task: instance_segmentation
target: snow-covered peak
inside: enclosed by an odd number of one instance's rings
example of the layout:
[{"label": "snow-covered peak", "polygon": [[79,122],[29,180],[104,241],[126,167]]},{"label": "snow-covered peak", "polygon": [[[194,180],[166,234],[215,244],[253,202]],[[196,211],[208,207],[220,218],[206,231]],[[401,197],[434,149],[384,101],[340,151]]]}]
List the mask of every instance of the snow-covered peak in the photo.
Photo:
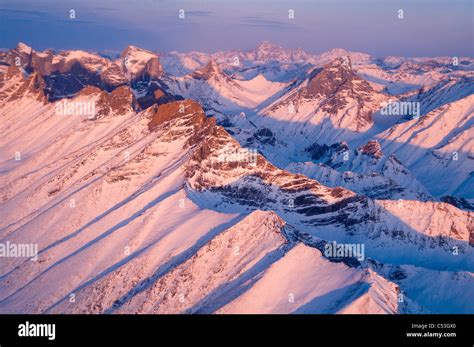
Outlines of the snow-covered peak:
[{"label": "snow-covered peak", "polygon": [[419,118],[410,120],[393,126],[376,136],[385,153],[394,153],[419,179],[430,191],[435,196],[453,195],[470,199],[474,197],[473,190],[472,171],[474,154],[473,131],[472,123],[474,112],[474,95],[472,94],[459,100],[441,106]]},{"label": "snow-covered peak", "polygon": [[[332,144],[337,141],[349,139],[354,136],[354,132],[361,132],[370,128],[373,123],[372,114],[380,108],[380,104],[386,97],[375,91],[368,82],[358,76],[352,68],[350,57],[342,57],[329,62],[321,68],[314,68],[304,82],[291,85],[291,89],[266,108],[259,112],[263,115],[268,115],[281,121],[276,123],[267,117],[253,121],[274,130],[280,132],[283,139],[289,135],[293,137],[298,134],[296,141],[308,139],[305,147],[309,146],[318,138],[324,138],[324,143]],[[321,131],[324,126],[326,130]]]},{"label": "snow-covered peak", "polygon": [[359,77],[352,69],[351,60],[349,56],[339,57],[327,64],[321,69],[316,68],[312,73],[308,81],[306,96],[311,97],[317,97],[321,96],[328,97],[333,97],[337,94],[342,95],[345,91],[352,95],[361,93],[371,95],[369,94],[375,93],[369,83]]},{"label": "snow-covered peak", "polygon": [[73,64],[77,63],[81,65],[82,67],[95,74],[105,68],[108,64],[108,60],[95,54],[88,52],[80,50],[71,50],[69,51],[64,51],[58,54],[53,56],[52,61],[52,65],[57,67],[60,72],[67,72],[71,68]]},{"label": "snow-covered peak", "polygon": [[388,56],[384,58],[383,57],[382,61],[384,65],[388,68],[395,68],[399,67],[402,63],[406,61],[406,59],[401,57],[392,56]]},{"label": "snow-covered peak", "polygon": [[19,42],[16,47],[15,50],[20,53],[29,54],[34,50],[29,46],[22,42]]},{"label": "snow-covered peak", "polygon": [[276,50],[283,50],[283,47],[279,45],[268,40],[264,40],[253,49],[253,51],[258,52],[262,52]]},{"label": "snow-covered peak", "polygon": [[124,59],[128,57],[131,59],[146,60],[150,59],[157,56],[158,55],[150,51],[136,46],[130,45],[125,48],[120,55],[120,58]]},{"label": "snow-covered peak", "polygon": [[280,46],[269,41],[264,41],[253,50],[249,52],[252,58],[256,61],[266,62],[273,61],[287,61],[291,59],[291,51],[287,50]]},{"label": "snow-covered peak", "polygon": [[282,228],[286,225],[286,222],[273,211],[254,210],[240,223],[242,224],[249,223],[255,225],[259,224],[264,225],[276,232],[281,232]]},{"label": "snow-covered peak", "polygon": [[373,60],[372,56],[366,53],[354,52],[339,48],[336,48],[329,51],[316,56],[315,60],[318,64],[325,64],[329,62],[333,61],[339,58],[349,57],[353,64],[366,64]]},{"label": "snow-covered peak", "polygon": [[[135,77],[146,69],[147,64],[151,61],[155,61],[159,66],[159,59],[158,55],[150,51],[134,46],[128,46],[120,55],[121,62],[125,71],[131,74],[131,78]],[[161,65],[158,69],[161,70]]]},{"label": "snow-covered peak", "polygon": [[275,49],[282,49],[282,47],[281,46],[274,43],[268,40],[263,40],[256,48],[256,50],[260,50],[260,51],[264,50]]},{"label": "snow-covered peak", "polygon": [[257,61],[266,62],[276,61],[283,62],[301,62],[311,60],[311,55],[305,52],[302,48],[292,49],[286,49],[281,46],[276,44],[269,41],[264,41],[257,46],[254,50],[250,51],[251,58]]},{"label": "snow-covered peak", "polygon": [[160,54],[160,60],[163,65],[165,71],[172,76],[181,77],[190,73],[204,66],[209,62],[210,58],[208,54],[203,53],[199,52],[181,53],[174,51],[172,52]]}]

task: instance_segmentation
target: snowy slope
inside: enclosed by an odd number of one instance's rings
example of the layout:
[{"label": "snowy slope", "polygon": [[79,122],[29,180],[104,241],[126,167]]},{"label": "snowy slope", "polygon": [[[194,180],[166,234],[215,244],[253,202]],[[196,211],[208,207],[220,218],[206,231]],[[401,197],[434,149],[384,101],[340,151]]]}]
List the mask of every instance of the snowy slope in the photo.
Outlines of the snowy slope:
[{"label": "snowy slope", "polygon": [[[348,267],[341,263],[332,263],[322,257],[319,251],[302,244],[298,244],[282,258],[275,262],[249,290],[221,309],[218,313],[342,313],[404,313],[411,312],[398,304],[398,287],[369,271],[365,272]],[[421,309],[416,307],[414,314]]]},{"label": "snowy slope", "polygon": [[216,61],[212,60],[208,64],[188,75],[168,80],[167,85],[172,93],[198,101],[207,109],[216,109],[220,111],[234,111],[242,109],[253,109],[285,87],[284,83],[268,81],[263,75],[258,75],[251,79],[247,80],[242,80],[234,79],[225,73]]},{"label": "snowy slope", "polygon": [[[409,121],[396,125],[376,136],[382,145],[384,152],[393,153],[404,163],[429,190],[433,195],[440,196],[448,194],[455,194],[468,198],[473,198],[472,172],[474,147],[473,141],[474,102],[474,94],[462,99],[442,106],[432,111],[422,118]],[[431,175],[434,171],[437,175]]]}]

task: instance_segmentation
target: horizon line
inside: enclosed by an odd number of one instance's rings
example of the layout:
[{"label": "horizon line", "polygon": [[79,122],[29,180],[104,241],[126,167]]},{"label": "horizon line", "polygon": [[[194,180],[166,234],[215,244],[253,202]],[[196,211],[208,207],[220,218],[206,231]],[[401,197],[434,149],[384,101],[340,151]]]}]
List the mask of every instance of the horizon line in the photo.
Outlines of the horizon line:
[{"label": "horizon line", "polygon": [[417,59],[418,58],[467,58],[474,59],[474,56],[464,55],[422,55],[418,56],[390,55],[375,55],[362,51],[349,50],[341,47],[336,47],[323,51],[320,53],[312,53],[301,47],[293,48],[288,48],[269,40],[263,40],[257,45],[250,49],[235,48],[229,49],[213,50],[212,52],[200,51],[196,50],[182,51],[174,49],[172,50],[148,49],[135,44],[130,44],[121,49],[109,49],[105,48],[100,50],[93,49],[77,48],[48,47],[41,49],[37,49],[33,47],[35,45],[28,44],[23,41],[18,41],[15,47],[12,48],[0,47],[0,52],[7,52],[16,48],[19,44],[23,44],[31,48],[37,52],[43,52],[49,50],[55,51],[55,53],[58,53],[70,51],[81,51],[89,53],[98,53],[112,52],[119,55],[129,47],[134,47],[154,53],[158,54],[163,53],[167,53],[188,54],[195,53],[207,55],[211,55],[224,52],[231,52],[236,51],[240,53],[249,53],[258,49],[262,44],[267,43],[289,52],[300,50],[311,56],[318,56],[337,50],[341,50],[355,54],[363,54],[375,59],[392,57]]}]

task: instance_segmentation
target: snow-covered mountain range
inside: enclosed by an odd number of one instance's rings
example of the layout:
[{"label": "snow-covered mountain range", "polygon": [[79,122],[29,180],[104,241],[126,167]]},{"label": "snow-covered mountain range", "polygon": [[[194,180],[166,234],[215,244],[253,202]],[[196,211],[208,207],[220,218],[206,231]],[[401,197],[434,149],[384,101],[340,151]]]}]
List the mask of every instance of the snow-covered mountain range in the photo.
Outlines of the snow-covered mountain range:
[{"label": "snow-covered mountain range", "polygon": [[[155,53],[131,45],[115,58],[84,51],[36,51],[22,43],[0,56],[0,313],[474,313],[474,168],[474,59],[469,57],[406,58],[380,57],[338,49],[317,55],[264,42],[254,50],[209,53]],[[37,245],[37,255],[12,256],[14,247]]]}]

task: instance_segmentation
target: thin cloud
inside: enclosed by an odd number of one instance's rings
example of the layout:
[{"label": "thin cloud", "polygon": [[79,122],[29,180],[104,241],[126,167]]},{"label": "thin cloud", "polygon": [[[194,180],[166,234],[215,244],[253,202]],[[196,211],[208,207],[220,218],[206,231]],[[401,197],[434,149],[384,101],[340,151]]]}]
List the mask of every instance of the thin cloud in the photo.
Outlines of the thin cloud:
[{"label": "thin cloud", "polygon": [[283,21],[265,18],[260,16],[245,16],[247,17],[242,17],[242,22],[238,24],[259,27],[275,28],[288,29],[295,29],[299,28],[294,24],[287,21]]},{"label": "thin cloud", "polygon": [[185,11],[186,16],[190,16],[203,17],[211,16],[213,12],[209,11],[201,11],[197,10],[195,11]]},{"label": "thin cloud", "polygon": [[2,14],[14,17],[15,16],[40,17],[50,16],[45,12],[31,10],[13,9],[0,9],[0,15],[2,15]]}]

